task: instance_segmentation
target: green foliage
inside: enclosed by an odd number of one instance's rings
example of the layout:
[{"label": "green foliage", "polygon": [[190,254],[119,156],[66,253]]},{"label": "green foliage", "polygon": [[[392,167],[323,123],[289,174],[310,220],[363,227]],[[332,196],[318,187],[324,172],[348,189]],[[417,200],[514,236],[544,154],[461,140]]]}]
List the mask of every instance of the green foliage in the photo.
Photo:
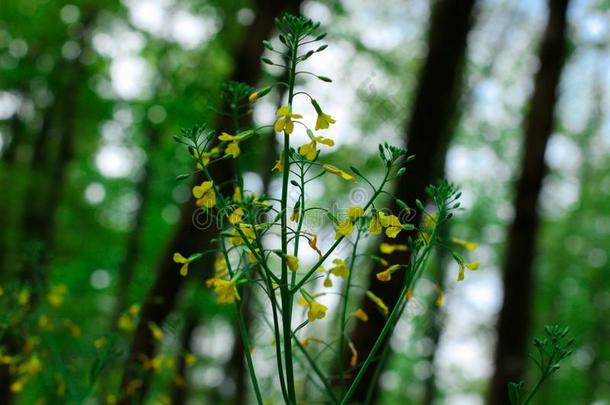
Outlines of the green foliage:
[{"label": "green foliage", "polygon": [[529,356],[537,367],[539,374],[539,379],[529,393],[524,392],[525,384],[523,380],[517,383],[511,382],[508,387],[509,398],[512,405],[525,405],[530,403],[544,382],[551,377],[552,374],[559,370],[561,361],[572,354],[572,349],[574,342],[574,338],[569,338],[566,342],[567,336],[569,331],[567,327],[562,327],[558,325],[547,325],[544,327],[545,337],[541,338],[534,338],[534,346],[537,351]]}]

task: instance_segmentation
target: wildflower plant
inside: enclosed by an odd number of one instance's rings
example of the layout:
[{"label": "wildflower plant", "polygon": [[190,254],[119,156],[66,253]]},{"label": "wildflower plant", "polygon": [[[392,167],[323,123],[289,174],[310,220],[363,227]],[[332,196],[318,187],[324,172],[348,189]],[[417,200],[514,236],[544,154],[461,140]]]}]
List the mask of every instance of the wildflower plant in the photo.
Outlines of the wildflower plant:
[{"label": "wildflower plant", "polygon": [[[267,41],[263,44],[278,60],[263,58],[264,63],[283,68],[287,79],[253,92],[248,86],[233,84],[229,91],[234,96],[229,104],[234,117],[239,117],[251,110],[253,104],[276,87],[285,88],[288,103],[278,108],[273,124],[236,129],[235,133],[217,133],[204,124],[185,131],[175,139],[188,148],[197,171],[204,179],[191,190],[197,206],[211,217],[218,219],[219,231],[216,247],[198,252],[176,252],[174,257],[179,273],[186,276],[189,264],[211,254],[215,256],[214,275],[205,282],[216,293],[219,303],[234,305],[245,350],[245,355],[257,403],[265,402],[251,353],[253,346],[240,306],[244,294],[262,297],[271,314],[269,322],[275,341],[275,358],[282,397],[285,403],[296,404],[300,375],[316,384],[327,402],[346,404],[404,311],[433,248],[439,244],[439,230],[459,207],[457,189],[446,182],[429,187],[430,207],[417,200],[413,209],[387,191],[392,181],[406,174],[406,164],[413,159],[404,149],[386,144],[379,145],[379,163],[383,168],[383,178],[375,183],[354,166],[348,168],[321,159],[320,149],[332,148],[336,142],[325,131],[331,132],[335,119],[323,109],[313,96],[297,88],[297,78],[304,75],[314,76],[323,82],[332,82],[329,78],[301,69],[302,63],[328,47],[320,43],[327,34],[319,32],[319,24],[302,17],[286,15],[276,20],[279,31],[279,45]],[[228,188],[225,181],[217,182],[209,169],[222,160],[236,159],[247,141],[261,137],[271,130],[283,136],[283,147],[273,169],[281,179],[281,193],[277,199],[244,190],[242,177],[238,169]],[[323,289],[333,285],[330,275],[341,283],[337,336],[325,345],[334,355],[342,373],[338,384],[332,384],[320,361],[307,350],[311,339],[302,336],[308,325],[329,316],[329,308],[320,301],[319,280],[323,280]],[[312,205],[307,197],[306,188],[323,176],[335,176],[349,183],[362,183],[372,191],[369,198],[360,205],[348,207],[344,216],[326,208]],[[376,275],[380,282],[398,282],[391,277],[397,272],[404,272],[401,295],[396,305],[390,307],[371,292],[354,285],[355,262],[362,257],[385,264],[387,269]],[[347,334],[348,320],[367,322],[369,315],[359,308],[351,308],[363,295],[375,303],[387,321],[374,346],[366,358],[358,359],[358,343],[350,341]],[[399,250],[410,250],[410,260],[405,263],[388,263],[385,259],[362,251],[363,240],[383,233],[397,244],[382,243],[381,251],[386,254]],[[323,215],[334,228],[334,240],[326,247],[318,245],[318,235],[306,229],[305,218],[312,215]],[[425,220],[421,228],[379,205],[392,197],[409,219],[416,210]],[[306,122],[301,112],[293,110],[296,97],[307,97],[317,117],[315,123]],[[318,255],[314,265],[305,266],[298,257],[305,245]],[[292,133],[303,131],[310,140],[302,145],[293,145]],[[334,256],[341,244],[351,246],[348,258]],[[343,375],[358,370],[350,386],[343,386]],[[463,274],[463,266],[475,270],[476,264],[465,263],[461,256],[454,254]],[[350,370],[343,370],[344,353],[351,353]],[[279,243],[273,245],[267,235],[278,235]],[[289,205],[289,195],[297,195],[296,202]],[[306,310],[302,318],[298,320],[299,306]]]},{"label": "wildflower plant", "polygon": [[538,380],[529,393],[524,392],[525,382],[521,381],[517,383],[511,382],[508,387],[509,399],[512,405],[526,405],[530,403],[539,390],[543,383],[547,381],[560,367],[560,362],[571,355],[574,342],[574,338],[568,338],[569,328],[557,325],[546,325],[544,328],[545,337],[541,338],[538,337],[534,338],[534,345],[536,352],[529,355],[538,370],[539,374]]}]

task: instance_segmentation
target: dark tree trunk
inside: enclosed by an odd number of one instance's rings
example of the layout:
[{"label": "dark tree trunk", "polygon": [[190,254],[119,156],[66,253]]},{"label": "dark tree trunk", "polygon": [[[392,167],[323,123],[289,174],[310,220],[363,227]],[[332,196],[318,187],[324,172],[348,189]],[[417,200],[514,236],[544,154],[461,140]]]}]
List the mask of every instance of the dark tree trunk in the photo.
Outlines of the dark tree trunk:
[{"label": "dark tree trunk", "polygon": [[524,123],[524,152],[521,173],[517,183],[514,203],[515,215],[508,232],[508,239],[503,266],[504,282],[504,298],[498,321],[497,330],[498,338],[495,355],[495,368],[488,399],[490,404],[509,404],[507,384],[512,381],[519,381],[523,376],[527,359],[528,340],[531,317],[532,296],[534,285],[533,263],[536,247],[536,238],[539,219],[537,208],[542,183],[546,170],[544,156],[547,143],[553,128],[554,116],[558,85],[565,58],[567,14],[568,0],[549,0],[550,14],[539,53],[540,66],[535,78],[534,89],[530,102],[530,109]]},{"label": "dark tree trunk", "polygon": [[[435,402],[437,387],[437,376],[435,362],[439,346],[438,345],[443,332],[446,314],[443,308],[433,305],[426,316],[430,319],[424,335],[434,343],[432,351],[428,357],[431,367],[431,372],[429,376],[424,382],[424,393],[422,405],[433,405]],[[502,49],[507,41],[518,13],[511,9],[510,1],[501,4],[501,9],[504,14],[502,30],[498,36],[492,43],[492,49]],[[490,58],[470,80],[470,83],[476,83],[489,77],[496,65],[498,53],[494,53]],[[455,119],[455,123],[460,123],[461,117],[472,111],[475,86],[469,86],[465,91],[463,97],[463,103],[464,107],[459,111]],[[435,274],[435,281],[440,289],[444,291],[444,270],[447,263],[448,253],[446,250],[440,250],[438,256],[440,273]],[[448,226],[443,230],[448,236],[451,233]],[[445,170],[445,160],[442,161],[441,170]]]},{"label": "dark tree trunk", "polygon": [[[401,177],[396,186],[396,196],[410,205],[414,205],[415,198],[425,200],[425,188],[437,179],[440,173],[436,162],[443,159],[452,130],[453,119],[458,99],[468,35],[470,29],[475,0],[439,0],[433,9],[430,24],[428,42],[428,54],[420,75],[420,79],[410,120],[406,128],[407,148],[410,154],[416,154],[416,159],[408,165],[406,176]],[[385,319],[378,312],[370,300],[363,299],[361,306],[369,315],[369,322],[359,322],[352,334],[352,338],[361,359],[366,358],[385,324]],[[398,299],[404,276],[399,272],[395,273],[391,283],[380,283],[374,275],[382,269],[375,265],[369,276],[369,289],[385,301],[391,309]],[[373,381],[374,370],[378,362],[374,360],[353,396],[353,402],[364,402],[368,390],[371,385],[376,386],[377,381]],[[405,263],[409,261],[409,256],[403,252],[397,252],[388,258],[391,263]],[[358,370],[349,375],[345,384],[350,385]],[[392,206],[393,211],[398,211],[398,207]],[[383,240],[388,243],[396,240]]]},{"label": "dark tree trunk", "polygon": [[[174,252],[196,252],[209,247],[212,240],[218,236],[216,230],[209,229],[204,232],[194,226],[192,216],[196,208],[192,200],[182,207],[181,219],[175,233],[158,265],[157,277],[150,289],[145,299],[126,362],[120,390],[122,395],[119,404],[128,405],[134,401],[141,402],[148,392],[150,375],[142,369],[141,359],[154,357],[156,345],[148,326],[149,321],[161,325],[175,307],[178,296],[186,279],[181,277],[172,258]],[[285,2],[279,0],[269,1],[257,1],[257,12],[255,20],[246,33],[243,41],[235,51],[234,62],[235,69],[230,80],[253,84],[257,82],[261,72],[260,58],[263,52],[262,41],[268,38],[274,26],[274,19],[282,12],[296,7],[297,1]],[[224,160],[210,168],[216,184],[228,183],[233,177],[233,167],[230,160]],[[125,396],[125,389],[130,382],[135,380],[141,380],[142,384],[138,390],[130,396]],[[217,125],[217,129],[232,128],[233,124],[230,119],[223,117]],[[208,255],[200,267],[207,269],[211,267],[213,259]]]}]

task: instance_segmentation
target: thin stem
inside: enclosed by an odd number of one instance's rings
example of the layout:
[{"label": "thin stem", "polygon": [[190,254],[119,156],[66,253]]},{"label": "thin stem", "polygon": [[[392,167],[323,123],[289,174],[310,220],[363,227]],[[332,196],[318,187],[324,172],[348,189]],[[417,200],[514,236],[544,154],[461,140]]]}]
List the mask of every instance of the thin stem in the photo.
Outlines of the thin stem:
[{"label": "thin stem", "polygon": [[347,313],[349,293],[353,271],[353,269],[357,255],[357,247],[361,235],[361,231],[359,228],[358,231],[355,242],[353,245],[352,255],[345,287],[343,301],[340,324],[341,325],[339,343],[340,377],[339,381],[342,387],[343,386],[344,376],[344,361],[345,339],[345,332],[347,320]]},{"label": "thin stem", "polygon": [[[281,277],[280,290],[282,305],[282,310],[284,354],[286,373],[287,395],[288,393],[287,403],[296,404],[296,396],[294,384],[294,374],[292,354],[291,326],[292,314],[292,295],[288,285],[288,268],[287,264],[288,246],[287,223],[287,210],[288,186],[290,171],[290,141],[288,132],[284,131],[284,142],[283,159],[285,163],[282,181],[281,216],[281,248],[282,252],[281,267]],[[288,100],[289,108],[291,108],[294,95],[295,73],[297,58],[297,51],[298,43],[295,42],[291,48],[289,77],[288,96]]]},{"label": "thin stem", "polygon": [[[387,334],[393,332],[395,324],[406,306],[403,305],[406,299],[406,293],[411,284],[416,278],[414,276],[420,273],[420,269],[429,255],[433,246],[433,243],[436,239],[437,231],[440,221],[431,233],[429,241],[425,248],[423,253],[413,261],[409,273],[410,277],[407,277],[399,295],[398,301],[394,306],[382,330],[366,359],[360,368],[358,373],[341,401],[341,405],[346,404],[353,394],[368,368],[373,360],[375,355],[381,346],[385,342]],[[439,214],[439,218],[443,218],[443,214],[442,210]],[[377,363],[377,368],[381,367],[381,363]]]},{"label": "thin stem", "polygon": [[249,372],[251,380],[255,393],[258,405],[262,405],[263,402],[254,367],[251,354],[251,347],[247,329],[245,323],[240,303],[236,301],[236,309],[238,318],[240,334],[244,345],[244,350],[247,362]]}]

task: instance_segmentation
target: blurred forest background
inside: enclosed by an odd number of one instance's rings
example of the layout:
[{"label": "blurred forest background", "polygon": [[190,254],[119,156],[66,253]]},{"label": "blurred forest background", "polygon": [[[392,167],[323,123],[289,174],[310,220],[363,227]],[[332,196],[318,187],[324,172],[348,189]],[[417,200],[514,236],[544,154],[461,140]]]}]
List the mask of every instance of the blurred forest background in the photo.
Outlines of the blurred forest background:
[{"label": "blurred forest background", "polygon": [[[0,404],[86,404],[121,403],[119,389],[138,391],[141,404],[253,403],[231,309],[220,305],[204,285],[209,263],[184,280],[170,257],[175,250],[194,252],[210,237],[192,223],[189,183],[175,177],[192,169],[189,157],[171,138],[183,128],[206,121],[219,130],[226,130],[216,111],[222,108],[221,84],[229,79],[262,86],[279,72],[259,62],[266,55],[260,41],[277,37],[272,20],[284,12],[299,12],[323,25],[330,48],[310,63],[317,71],[335,80],[330,86],[311,79],[301,82],[338,121],[329,132],[340,147],[328,153],[348,167],[354,156],[368,164],[359,168],[373,176],[378,142],[407,145],[417,157],[396,192],[408,202],[422,197],[424,185],[445,177],[462,188],[463,213],[454,220],[450,233],[479,244],[473,256],[482,266],[458,284],[456,264],[440,251],[415,293],[416,300],[390,340],[391,358],[381,374],[375,404],[508,404],[506,382],[522,378],[533,382],[535,369],[527,357],[533,337],[549,322],[566,325],[576,339],[575,351],[537,397],[540,404],[610,404],[610,78],[610,0],[365,0],[361,1],[273,0],[0,0],[0,339]],[[245,172],[246,189],[276,194],[279,180],[270,173],[275,140],[249,146],[237,162]],[[270,338],[262,322],[251,319],[255,361],[265,379],[262,389],[276,392]],[[256,122],[270,123],[283,95],[275,93],[256,104],[253,115]],[[319,183],[308,197],[327,203],[346,199],[349,189]],[[147,372],[136,380],[123,376],[132,361],[142,362]],[[366,331],[352,331],[355,343],[366,353]],[[334,325],[332,320],[316,325],[319,340]],[[365,285],[371,269],[361,268],[357,275]],[[436,306],[438,286],[443,290],[444,306]],[[376,330],[375,319],[359,328]],[[393,292],[378,292],[391,304]]]}]

